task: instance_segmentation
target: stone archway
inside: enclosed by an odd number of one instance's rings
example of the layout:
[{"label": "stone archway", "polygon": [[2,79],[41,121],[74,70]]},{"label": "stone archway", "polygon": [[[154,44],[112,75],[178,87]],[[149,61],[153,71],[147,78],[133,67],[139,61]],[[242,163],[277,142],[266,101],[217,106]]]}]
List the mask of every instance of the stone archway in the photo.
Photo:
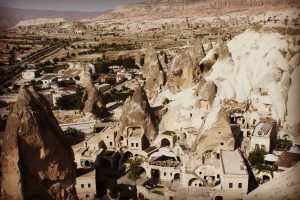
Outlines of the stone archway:
[{"label": "stone archway", "polygon": [[167,138],[163,138],[161,141],[161,145],[159,146],[163,147],[166,147],[171,146],[171,143]]}]

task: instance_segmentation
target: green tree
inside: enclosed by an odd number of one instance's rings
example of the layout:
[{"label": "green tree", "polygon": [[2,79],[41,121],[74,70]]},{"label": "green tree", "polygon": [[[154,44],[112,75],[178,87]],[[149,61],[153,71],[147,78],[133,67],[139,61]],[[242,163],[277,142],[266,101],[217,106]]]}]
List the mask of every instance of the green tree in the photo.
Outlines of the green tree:
[{"label": "green tree", "polygon": [[273,177],[273,172],[275,169],[272,165],[268,165],[264,159],[264,157],[267,153],[266,150],[258,148],[254,148],[256,149],[249,153],[248,160],[250,164],[250,166],[258,170],[258,173],[263,172],[267,172],[271,174]]},{"label": "green tree", "polygon": [[141,165],[143,162],[144,161],[140,158],[136,158],[132,160],[131,159],[128,171],[128,178],[134,181],[136,186],[136,182],[138,178],[139,179],[144,170],[141,166]]},{"label": "green tree", "polygon": [[95,104],[94,104],[92,109],[92,113],[98,118],[104,118],[109,117],[110,113],[108,111],[105,107],[99,107]]}]

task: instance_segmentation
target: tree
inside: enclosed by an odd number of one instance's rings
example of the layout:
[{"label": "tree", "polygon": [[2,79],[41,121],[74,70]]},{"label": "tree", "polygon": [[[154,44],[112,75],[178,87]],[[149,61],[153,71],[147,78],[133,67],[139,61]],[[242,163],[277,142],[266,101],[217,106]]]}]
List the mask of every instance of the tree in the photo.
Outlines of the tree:
[{"label": "tree", "polygon": [[110,113],[108,112],[107,108],[103,107],[100,107],[96,104],[94,104],[92,109],[92,113],[98,118],[104,118],[109,117]]},{"label": "tree", "polygon": [[258,148],[254,148],[256,149],[249,153],[248,160],[250,164],[250,166],[258,170],[258,173],[263,172],[269,172],[273,177],[273,172],[275,169],[272,165],[268,165],[264,159],[264,157],[267,153],[265,149]]},{"label": "tree", "polygon": [[143,161],[141,158],[136,158],[132,160],[131,159],[128,171],[128,178],[134,181],[136,186],[136,182],[138,178],[139,179],[144,170],[140,165],[144,162]]}]

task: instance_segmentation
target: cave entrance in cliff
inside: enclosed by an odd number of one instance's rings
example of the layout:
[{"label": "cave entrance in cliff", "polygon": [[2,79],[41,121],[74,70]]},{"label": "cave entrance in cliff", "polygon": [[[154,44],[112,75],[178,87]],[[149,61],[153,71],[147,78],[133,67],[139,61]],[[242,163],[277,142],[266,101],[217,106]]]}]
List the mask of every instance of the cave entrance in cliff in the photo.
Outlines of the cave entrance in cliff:
[{"label": "cave entrance in cliff", "polygon": [[171,144],[169,140],[165,138],[164,137],[161,141],[161,147],[170,147],[170,143]]}]

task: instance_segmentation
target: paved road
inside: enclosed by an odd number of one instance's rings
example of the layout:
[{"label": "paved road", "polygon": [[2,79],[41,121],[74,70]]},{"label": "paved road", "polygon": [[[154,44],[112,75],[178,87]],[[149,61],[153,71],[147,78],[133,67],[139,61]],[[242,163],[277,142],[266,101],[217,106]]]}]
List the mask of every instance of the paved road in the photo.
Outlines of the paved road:
[{"label": "paved road", "polygon": [[29,64],[47,56],[53,52],[56,51],[64,46],[64,44],[62,43],[58,43],[56,44],[55,44],[40,50],[30,55],[23,60],[12,66],[6,71],[10,72],[14,72],[15,74],[15,76],[1,84],[0,86],[0,90],[4,89],[3,88],[3,85],[9,82],[13,82],[19,78],[20,77],[20,73],[25,70],[25,67],[21,67],[24,66],[27,64]]}]

